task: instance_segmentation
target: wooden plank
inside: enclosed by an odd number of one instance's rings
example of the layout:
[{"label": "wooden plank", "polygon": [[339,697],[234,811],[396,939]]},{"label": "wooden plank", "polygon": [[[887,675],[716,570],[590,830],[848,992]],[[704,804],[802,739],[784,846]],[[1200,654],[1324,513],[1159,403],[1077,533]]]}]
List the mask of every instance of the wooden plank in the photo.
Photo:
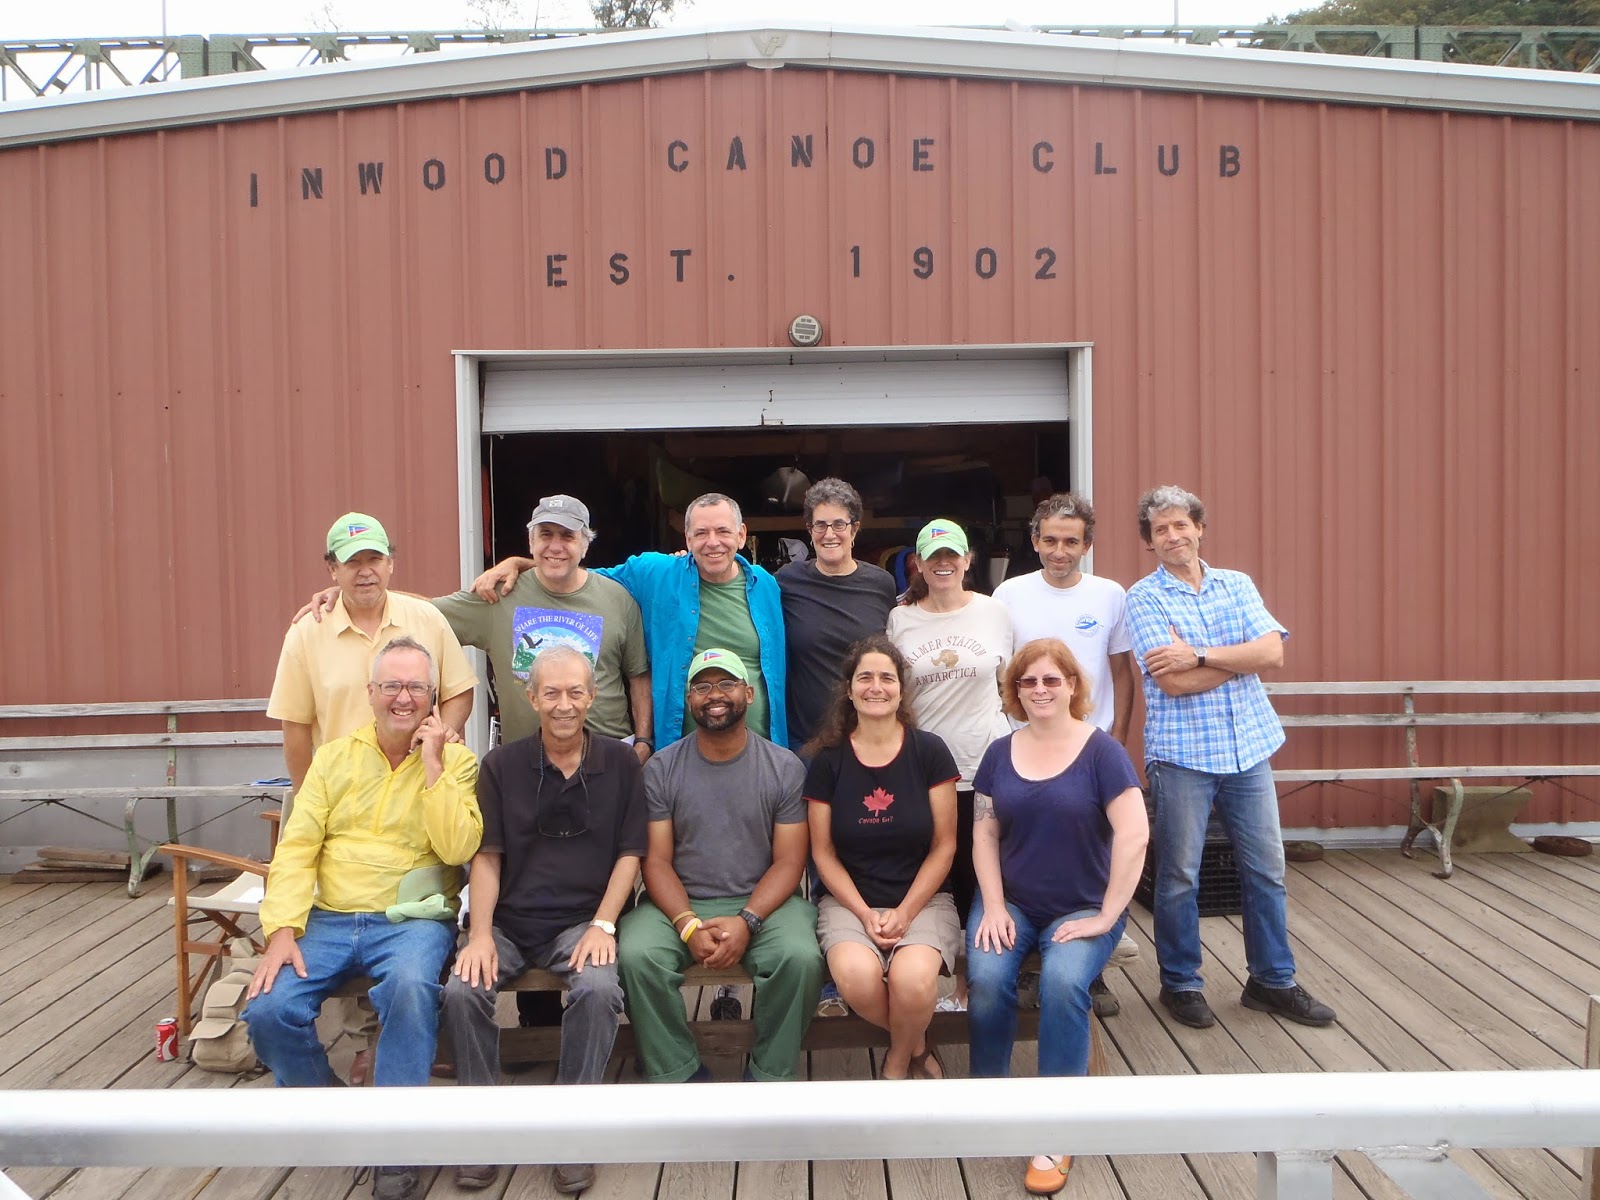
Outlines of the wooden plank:
[{"label": "wooden plank", "polygon": [[1342,727],[1370,728],[1403,727],[1509,726],[1540,725],[1600,725],[1600,712],[1570,712],[1536,711],[1531,712],[1413,713],[1284,714],[1279,717],[1283,727],[1337,728]]},{"label": "wooden plank", "polygon": [[229,732],[189,732],[0,737],[0,753],[46,752],[63,753],[72,751],[194,747],[221,747],[225,748],[282,745],[282,730],[250,730]]},{"label": "wooden plank", "polygon": [[1582,914],[1573,914],[1572,919],[1549,907],[1549,896],[1541,896],[1545,905],[1528,900],[1529,895],[1540,895],[1537,890],[1530,888],[1525,880],[1483,856],[1469,856],[1461,862],[1451,882],[1517,922],[1529,931],[1593,965],[1600,966],[1600,941],[1582,921]]},{"label": "wooden plank", "polygon": [[[1507,869],[1521,875],[1531,882],[1556,894],[1566,903],[1577,905],[1600,917],[1600,877],[1579,861],[1567,857],[1535,853],[1526,855],[1512,854],[1497,856],[1497,861]],[[1514,860],[1527,859],[1525,863]]]},{"label": "wooden plank", "polygon": [[1272,682],[1265,685],[1269,695],[1278,696],[1304,695],[1321,696],[1376,695],[1400,694],[1408,690],[1419,695],[1445,695],[1458,693],[1472,695],[1512,695],[1600,693],[1600,680],[1524,680],[1520,681],[1476,680],[1449,681],[1424,680],[1420,681],[1349,681],[1327,682],[1303,681]]},{"label": "wooden plank", "polygon": [[212,714],[265,711],[269,700],[262,698],[187,701],[117,702],[82,704],[0,705],[0,720],[37,718],[50,719],[186,714]]},{"label": "wooden plank", "polygon": [[282,801],[290,790],[287,786],[242,783],[235,785],[156,785],[134,784],[112,787],[0,789],[0,800],[10,799],[34,802],[47,802],[55,800],[85,800],[106,799],[124,801],[132,797],[143,799],[199,799],[221,797],[256,798]]},{"label": "wooden plank", "polygon": [[[1427,961],[1437,966],[1462,992],[1478,1001],[1478,1006],[1462,1009],[1531,1034],[1560,1057],[1549,1066],[1571,1065],[1581,1061],[1581,1025],[1519,984],[1524,975],[1514,950],[1489,944],[1489,939],[1457,930],[1463,941],[1452,941],[1432,923],[1399,909],[1367,885],[1373,881],[1343,873],[1326,862],[1306,864],[1303,873]],[[1448,993],[1434,992],[1442,1004],[1450,999]],[[1507,1051],[1508,1062],[1518,1062],[1516,1053]]]},{"label": "wooden plank", "polygon": [[[786,1161],[739,1162],[736,1169],[735,1200],[809,1200],[809,1165],[803,1160]],[[633,1197],[643,1194],[635,1191]]]},{"label": "wooden plank", "polygon": [[[888,1189],[884,1163],[880,1160],[826,1160],[812,1163],[812,1193],[816,1200],[888,1200]],[[873,1068],[867,1050],[831,1050],[812,1052],[809,1056],[809,1079],[818,1080],[869,1079],[873,1077]]]},{"label": "wooden plank", "polygon": [[1473,765],[1401,767],[1369,767],[1357,768],[1274,770],[1273,775],[1276,782],[1322,782],[1399,780],[1415,778],[1421,780],[1452,779],[1531,780],[1600,776],[1600,765],[1537,765]]},{"label": "wooden plank", "polygon": [[99,894],[83,898],[86,888],[73,890],[79,899],[68,907],[54,910],[49,920],[20,926],[12,924],[12,936],[0,949],[0,995],[9,996],[43,976],[75,962],[102,943],[125,936],[129,927],[163,909],[170,913],[159,892],[154,890],[130,900],[123,885],[94,885]]}]

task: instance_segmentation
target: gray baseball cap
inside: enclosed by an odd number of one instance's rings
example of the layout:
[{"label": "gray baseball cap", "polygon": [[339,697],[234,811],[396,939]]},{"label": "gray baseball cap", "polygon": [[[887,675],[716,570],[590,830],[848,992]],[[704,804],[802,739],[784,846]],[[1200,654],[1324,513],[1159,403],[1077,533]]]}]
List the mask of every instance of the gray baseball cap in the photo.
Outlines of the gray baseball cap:
[{"label": "gray baseball cap", "polygon": [[572,496],[563,494],[542,498],[532,514],[527,528],[531,531],[536,524],[550,523],[575,531],[581,531],[589,526],[590,516],[588,508],[579,500]]}]

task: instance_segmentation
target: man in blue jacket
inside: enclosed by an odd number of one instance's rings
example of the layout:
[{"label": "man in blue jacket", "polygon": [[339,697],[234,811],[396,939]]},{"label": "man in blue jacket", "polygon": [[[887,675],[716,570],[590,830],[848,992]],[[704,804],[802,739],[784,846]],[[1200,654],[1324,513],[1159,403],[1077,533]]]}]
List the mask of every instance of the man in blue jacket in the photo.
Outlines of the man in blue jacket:
[{"label": "man in blue jacket", "polygon": [[[737,555],[748,539],[738,503],[722,493],[708,493],[692,501],[685,511],[686,556],[652,552],[635,555],[619,566],[595,571],[622,584],[640,605],[650,658],[657,734],[664,744],[694,729],[684,701],[689,663],[700,651],[715,647],[732,650],[748,667],[755,696],[747,712],[747,727],[781,746],[787,746],[785,687],[786,653],[780,591],[772,575]],[[519,574],[533,565],[529,559],[511,557],[476,579],[472,590],[491,603],[510,590]]]}]

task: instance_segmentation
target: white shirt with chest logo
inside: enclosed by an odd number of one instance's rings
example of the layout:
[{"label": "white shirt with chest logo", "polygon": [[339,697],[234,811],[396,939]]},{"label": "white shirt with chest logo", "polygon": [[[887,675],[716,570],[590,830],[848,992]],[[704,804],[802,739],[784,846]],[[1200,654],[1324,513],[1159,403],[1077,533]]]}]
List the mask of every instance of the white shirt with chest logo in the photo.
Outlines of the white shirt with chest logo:
[{"label": "white shirt with chest logo", "polygon": [[1106,578],[1084,574],[1073,588],[1054,588],[1044,578],[1042,570],[1003,581],[993,594],[1006,608],[1013,624],[1017,648],[1036,638],[1051,637],[1062,639],[1079,661],[1089,681],[1091,700],[1089,721],[1109,733],[1114,718],[1114,698],[1108,656],[1128,651],[1131,647],[1125,619],[1126,595],[1124,587]]}]

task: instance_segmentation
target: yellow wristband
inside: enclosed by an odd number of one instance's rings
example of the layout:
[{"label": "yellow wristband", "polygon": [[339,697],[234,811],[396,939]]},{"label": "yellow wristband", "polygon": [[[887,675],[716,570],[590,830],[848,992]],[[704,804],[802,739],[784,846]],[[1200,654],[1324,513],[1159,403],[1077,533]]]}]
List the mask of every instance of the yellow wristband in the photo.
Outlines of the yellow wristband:
[{"label": "yellow wristband", "polygon": [[684,911],[672,918],[672,924],[676,931],[680,922],[687,918],[695,916],[695,911],[691,909]]},{"label": "yellow wristband", "polygon": [[686,924],[680,935],[682,941],[687,944],[693,935],[702,925],[702,921],[696,916]]}]

